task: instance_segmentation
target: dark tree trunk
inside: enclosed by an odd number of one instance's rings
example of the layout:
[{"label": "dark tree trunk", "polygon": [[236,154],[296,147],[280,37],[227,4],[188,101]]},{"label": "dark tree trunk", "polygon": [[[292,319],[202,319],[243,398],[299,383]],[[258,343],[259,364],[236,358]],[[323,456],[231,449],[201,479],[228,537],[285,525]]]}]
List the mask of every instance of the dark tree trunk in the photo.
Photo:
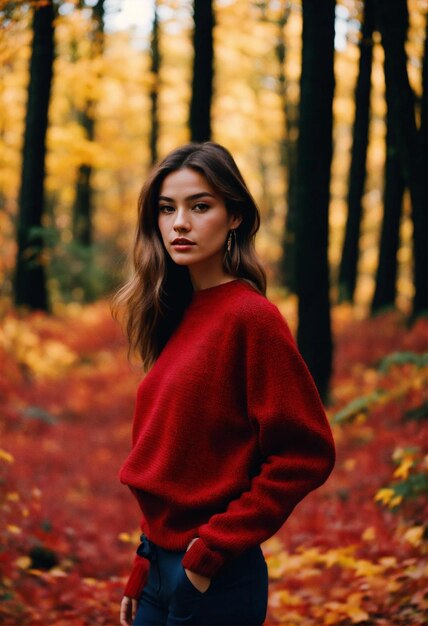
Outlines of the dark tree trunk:
[{"label": "dark tree trunk", "polygon": [[[396,294],[397,262],[397,254],[399,243],[399,231],[403,197],[405,186],[400,163],[390,114],[388,112],[387,121],[386,156],[384,202],[384,209],[380,245],[378,266],[376,276],[376,286],[371,309],[373,314],[384,308],[394,307]],[[387,94],[387,103],[389,99]]]},{"label": "dark tree trunk", "polygon": [[214,69],[213,56],[213,39],[214,17],[212,0],[194,0],[194,33],[193,40],[194,52],[192,92],[189,123],[192,141],[206,141],[211,139],[211,111],[212,89]]},{"label": "dark tree trunk", "polygon": [[423,87],[421,105],[421,121],[418,134],[418,145],[421,162],[422,182],[423,187],[422,196],[422,200],[417,211],[415,210],[413,219],[414,225],[413,237],[414,255],[414,282],[415,292],[413,302],[413,317],[417,316],[418,314],[427,310],[428,306],[428,261],[427,257],[428,243],[428,229],[427,225],[428,215],[428,194],[427,190],[428,178],[428,68],[428,19],[427,17],[424,50],[423,65],[422,69],[423,75],[422,83]]},{"label": "dark tree trunk", "polygon": [[[92,245],[93,239],[93,222],[92,218],[93,204],[93,198],[92,179],[93,169],[91,163],[82,163],[79,168],[77,177],[76,192],[73,214],[73,237],[75,241],[84,246],[88,247]],[[93,37],[91,55],[102,54],[104,45],[104,0],[99,0],[92,10],[94,25]],[[88,141],[93,142],[95,138],[95,126],[94,109],[95,103],[90,99],[83,110],[78,113],[78,119],[85,131],[86,137]]]},{"label": "dark tree trunk", "polygon": [[393,128],[404,180],[410,191],[414,236],[415,297],[413,303],[413,317],[428,310],[428,221],[427,204],[428,198],[427,157],[423,150],[416,124],[414,95],[409,82],[405,47],[409,18],[406,0],[374,0],[376,24],[381,34],[385,57],[385,81],[390,91],[391,124]]},{"label": "dark tree trunk", "polygon": [[158,101],[159,79],[160,54],[159,41],[158,2],[155,0],[154,7],[154,14],[151,43],[151,68],[153,84],[150,91],[151,111],[150,145],[151,164],[154,165],[158,159],[158,152],[157,147],[159,131]]},{"label": "dark tree trunk", "polygon": [[296,273],[295,266],[296,262],[295,237],[296,207],[296,180],[297,158],[298,116],[298,107],[289,101],[287,94],[287,88],[285,70],[286,47],[284,33],[284,28],[289,16],[291,9],[289,5],[284,10],[283,15],[278,24],[279,30],[278,43],[276,47],[276,52],[279,68],[278,78],[279,88],[279,94],[281,99],[285,122],[285,127],[283,137],[281,141],[281,163],[287,172],[287,209],[282,246],[283,251],[280,268],[281,272],[281,282],[292,292],[296,293]]},{"label": "dark tree trunk", "polygon": [[49,310],[49,306],[43,258],[43,239],[41,233],[44,204],[44,189],[47,122],[53,70],[54,48],[53,7],[51,3],[34,10],[33,25],[33,37],[25,128],[21,183],[19,197],[19,211],[17,223],[17,234],[18,246],[16,268],[14,279],[14,297],[16,305],[24,305],[32,309]]},{"label": "dark tree trunk", "polygon": [[360,50],[359,71],[355,93],[355,100],[356,106],[353,133],[353,142],[349,183],[348,204],[348,211],[342,255],[339,271],[339,301],[353,301],[357,277],[357,269],[359,253],[359,244],[362,209],[362,199],[366,176],[366,163],[368,140],[371,82],[373,33],[374,27],[374,20],[372,0],[365,0]]},{"label": "dark tree trunk", "polygon": [[297,189],[296,252],[297,286],[299,302],[299,322],[297,339],[300,350],[313,376],[322,397],[326,400],[332,365],[332,343],[329,298],[328,229],[329,188],[332,151],[332,105],[334,89],[334,34],[335,0],[303,0],[303,41],[298,150]]}]

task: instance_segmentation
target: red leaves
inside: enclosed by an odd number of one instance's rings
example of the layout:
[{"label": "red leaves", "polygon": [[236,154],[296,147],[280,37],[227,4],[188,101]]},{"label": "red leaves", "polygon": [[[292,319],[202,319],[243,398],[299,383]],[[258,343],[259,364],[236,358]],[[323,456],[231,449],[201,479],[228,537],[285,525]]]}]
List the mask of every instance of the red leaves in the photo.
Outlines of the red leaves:
[{"label": "red leaves", "polygon": [[[128,491],[119,483],[117,471],[130,446],[131,422],[136,385],[142,374],[131,369],[126,360],[126,346],[104,302],[83,308],[73,306],[55,318],[36,313],[21,320],[10,314],[0,329],[0,349],[6,377],[1,381],[0,524],[0,621],[6,624],[73,626],[118,623],[119,601],[138,540],[139,514]],[[337,467],[328,482],[302,502],[275,538],[263,544],[271,579],[268,623],[291,626],[423,624],[427,610],[426,575],[423,565],[423,510],[418,499],[404,499],[396,513],[373,500],[380,489],[409,479],[415,471],[423,471],[423,456],[413,457],[408,450],[426,451],[427,434],[424,422],[413,412],[423,401],[425,392],[420,369],[410,363],[394,364],[387,372],[378,369],[382,358],[396,351],[421,353],[426,347],[427,322],[421,319],[409,332],[398,316],[390,313],[372,320],[344,323],[336,331],[336,351],[330,417],[356,399],[382,388],[385,401],[376,402],[356,412],[352,420],[334,427],[338,453]],[[53,556],[44,563],[30,557],[37,554]]]}]

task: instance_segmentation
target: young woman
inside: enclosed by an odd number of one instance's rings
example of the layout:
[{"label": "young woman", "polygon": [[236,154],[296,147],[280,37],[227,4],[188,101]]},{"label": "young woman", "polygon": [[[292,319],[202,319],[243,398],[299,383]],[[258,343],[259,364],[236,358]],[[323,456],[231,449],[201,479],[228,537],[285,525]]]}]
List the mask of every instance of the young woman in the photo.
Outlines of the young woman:
[{"label": "young woman", "polygon": [[334,465],[334,446],[331,433],[314,381],[279,310],[265,296],[265,275],[254,249],[254,238],[260,222],[258,209],[229,151],[216,143],[188,144],[170,153],[154,170],[141,191],[134,255],[135,271],[130,281],[117,293],[112,307],[115,318],[124,306],[130,354],[138,352],[147,373],[139,385],[135,404],[131,451],[120,471],[120,480],[130,488],[142,511],[141,540],[121,605],[120,625],[261,625],[266,617],[268,592],[267,566],[260,545],[281,527],[298,502],[327,479]]}]

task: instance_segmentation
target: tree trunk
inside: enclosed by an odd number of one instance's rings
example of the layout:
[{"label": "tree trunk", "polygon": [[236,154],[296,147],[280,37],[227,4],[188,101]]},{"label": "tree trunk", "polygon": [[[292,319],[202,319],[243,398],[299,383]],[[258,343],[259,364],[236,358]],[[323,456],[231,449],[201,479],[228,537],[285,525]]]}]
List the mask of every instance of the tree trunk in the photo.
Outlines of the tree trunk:
[{"label": "tree trunk", "polygon": [[151,164],[154,165],[158,159],[158,153],[157,146],[159,131],[158,101],[159,79],[160,54],[159,43],[159,31],[158,8],[158,2],[155,0],[154,7],[154,14],[151,43],[151,70],[153,83],[150,91],[151,111],[150,146]]},{"label": "tree trunk", "polygon": [[405,47],[409,18],[406,0],[396,0],[392,2],[385,0],[374,0],[377,27],[380,32],[385,55],[385,81],[390,91],[391,113],[391,123],[394,128],[395,137],[404,180],[410,191],[414,236],[415,295],[413,303],[413,317],[428,310],[428,215],[427,211],[428,193],[427,170],[426,172],[427,157],[423,150],[423,145],[418,136],[415,113],[415,98],[409,82]]},{"label": "tree trunk", "polygon": [[[397,267],[397,254],[399,243],[399,231],[403,197],[405,186],[398,155],[394,132],[390,113],[387,113],[387,122],[386,155],[384,201],[384,208],[376,282],[375,291],[370,312],[375,313],[384,308],[395,307]],[[390,100],[387,94],[387,102]]]},{"label": "tree trunk", "polygon": [[428,309],[428,261],[427,257],[428,243],[428,229],[427,224],[428,214],[428,194],[427,190],[428,168],[428,56],[428,17],[427,19],[422,70],[423,74],[423,86],[420,115],[421,113],[421,121],[418,134],[418,145],[421,162],[422,182],[423,187],[421,203],[415,208],[413,220],[414,224],[413,238],[414,256],[414,282],[415,292],[413,302],[413,318]]},{"label": "tree trunk", "polygon": [[194,34],[193,38],[194,52],[192,92],[189,123],[192,141],[206,141],[211,139],[211,109],[213,74],[213,39],[214,17],[212,0],[194,1]]},{"label": "tree trunk", "polygon": [[282,284],[292,292],[296,292],[296,266],[295,234],[296,210],[296,180],[297,158],[298,116],[298,107],[288,101],[285,68],[286,47],[284,33],[284,29],[292,7],[288,5],[283,11],[283,15],[278,24],[278,43],[275,49],[279,67],[278,80],[280,97],[284,114],[285,126],[283,137],[281,141],[281,163],[284,167],[287,177],[287,190],[286,194],[287,208],[282,245],[283,250],[280,267]]},{"label": "tree trunk", "polygon": [[[82,163],[79,168],[77,177],[76,192],[73,214],[73,237],[76,242],[86,247],[91,247],[93,240],[93,222],[92,218],[93,204],[92,176],[93,170],[91,163]],[[99,0],[92,10],[94,23],[94,28],[91,55],[94,57],[99,54],[103,54],[104,40],[104,0]],[[95,104],[92,100],[88,100],[84,109],[78,113],[79,121],[85,131],[86,137],[88,141],[93,142],[95,138],[95,123],[94,108]]]},{"label": "tree trunk", "polygon": [[53,70],[54,48],[53,5],[49,3],[34,10],[33,25],[33,37],[25,128],[21,182],[19,197],[19,210],[17,224],[17,236],[18,244],[16,270],[14,277],[14,297],[16,305],[24,305],[32,309],[49,310],[49,306],[43,256],[42,218],[44,206],[44,191],[46,140],[49,104]]},{"label": "tree trunk", "polygon": [[374,27],[374,20],[372,0],[365,0],[364,13],[360,46],[359,73],[355,93],[355,100],[356,106],[353,133],[353,140],[348,197],[348,211],[342,255],[339,272],[339,301],[353,301],[357,277],[360,230],[362,211],[362,203],[366,174],[366,163],[368,140],[371,82],[373,33]]},{"label": "tree trunk", "polygon": [[335,0],[303,0],[303,41],[298,150],[296,235],[297,285],[299,301],[299,321],[297,337],[299,348],[313,376],[322,397],[326,400],[332,365],[332,343],[329,298],[328,237],[328,214],[330,173],[332,153],[332,105],[334,89],[334,34]]}]

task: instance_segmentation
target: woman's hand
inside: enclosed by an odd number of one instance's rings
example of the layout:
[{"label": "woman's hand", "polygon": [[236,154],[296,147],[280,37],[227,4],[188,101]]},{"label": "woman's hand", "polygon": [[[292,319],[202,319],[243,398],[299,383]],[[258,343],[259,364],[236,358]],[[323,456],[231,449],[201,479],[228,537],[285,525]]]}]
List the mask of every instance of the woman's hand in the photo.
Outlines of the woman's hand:
[{"label": "woman's hand", "polygon": [[208,589],[211,583],[211,579],[209,578],[187,569],[185,569],[185,573],[193,585],[199,591],[203,593]]},{"label": "woman's hand", "polygon": [[[203,593],[208,589],[211,583],[211,579],[209,578],[187,569],[185,569],[185,573],[191,582],[196,588],[199,591]],[[192,539],[186,550],[187,552],[194,542],[198,540],[198,536],[197,538]]]},{"label": "woman's hand", "polygon": [[136,614],[137,606],[137,600],[129,597],[128,596],[124,596],[121,602],[120,611],[120,626],[131,626]]}]

